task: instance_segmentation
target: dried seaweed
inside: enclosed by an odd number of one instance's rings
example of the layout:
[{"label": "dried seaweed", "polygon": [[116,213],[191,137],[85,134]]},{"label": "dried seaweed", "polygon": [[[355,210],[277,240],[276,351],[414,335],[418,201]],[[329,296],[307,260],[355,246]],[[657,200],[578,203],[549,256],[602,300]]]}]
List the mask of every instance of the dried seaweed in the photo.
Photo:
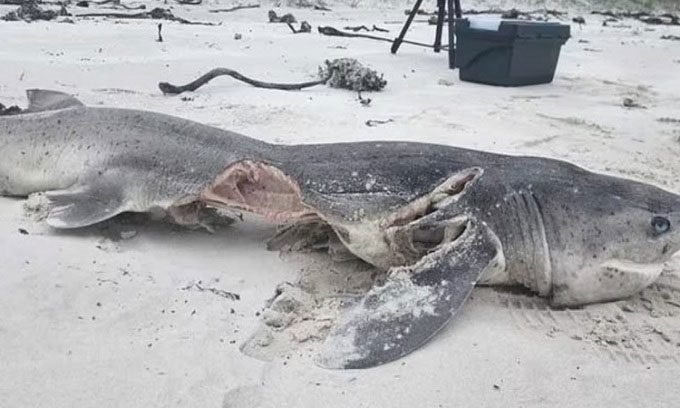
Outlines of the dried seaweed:
[{"label": "dried seaweed", "polygon": [[0,116],[4,116],[20,114],[22,113],[22,109],[18,106],[14,105],[7,107],[1,103],[0,104]]},{"label": "dried seaweed", "polygon": [[592,11],[591,14],[604,16],[617,19],[628,18],[635,19],[644,23],[652,25],[672,25],[676,26],[680,25],[680,16],[669,13],[666,13],[658,15],[654,15],[650,13],[642,11],[634,12],[617,12],[609,10],[602,11]]},{"label": "dried seaweed", "polygon": [[106,17],[126,19],[160,19],[178,22],[182,24],[199,25],[215,25],[214,23],[204,22],[196,22],[187,20],[180,17],[175,17],[170,10],[161,8],[155,8],[150,11],[130,14],[126,13],[92,13],[78,14],[77,17]]},{"label": "dried seaweed", "polygon": [[319,67],[319,77],[325,78],[332,72],[327,83],[330,87],[341,88],[357,91],[380,91],[386,86],[387,82],[383,77],[383,75],[372,69],[365,67],[358,60],[351,58],[342,58],[333,60],[326,60],[324,65]]}]

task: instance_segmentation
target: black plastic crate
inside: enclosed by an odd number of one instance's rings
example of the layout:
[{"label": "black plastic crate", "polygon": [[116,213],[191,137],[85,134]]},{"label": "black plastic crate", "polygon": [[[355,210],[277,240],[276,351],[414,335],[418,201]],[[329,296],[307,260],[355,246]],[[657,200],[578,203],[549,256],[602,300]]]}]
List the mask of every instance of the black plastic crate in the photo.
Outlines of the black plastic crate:
[{"label": "black plastic crate", "polygon": [[[456,23],[455,67],[459,69],[459,76],[461,80],[501,86],[517,86],[547,83],[552,81],[562,45],[570,38],[570,26],[558,23],[546,22],[502,21],[497,30],[472,28],[468,19],[458,19]],[[450,53],[455,52],[451,48]]]}]

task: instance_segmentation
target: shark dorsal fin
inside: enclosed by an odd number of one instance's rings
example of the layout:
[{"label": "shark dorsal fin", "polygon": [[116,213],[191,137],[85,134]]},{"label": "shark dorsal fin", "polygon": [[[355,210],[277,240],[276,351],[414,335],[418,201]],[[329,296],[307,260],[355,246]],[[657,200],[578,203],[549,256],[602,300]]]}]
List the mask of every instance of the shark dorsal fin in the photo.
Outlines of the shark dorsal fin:
[{"label": "shark dorsal fin", "polygon": [[37,89],[30,89],[26,91],[29,104],[26,112],[35,112],[55,110],[63,109],[76,106],[84,106],[84,104],[71,95],[62,92],[49,90]]}]

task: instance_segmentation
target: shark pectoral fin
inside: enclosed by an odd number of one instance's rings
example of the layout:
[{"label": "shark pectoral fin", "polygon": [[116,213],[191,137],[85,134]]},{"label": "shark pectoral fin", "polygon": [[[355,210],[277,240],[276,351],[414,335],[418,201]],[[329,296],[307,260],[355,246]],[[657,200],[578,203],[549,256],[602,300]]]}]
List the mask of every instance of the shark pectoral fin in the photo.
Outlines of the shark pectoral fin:
[{"label": "shark pectoral fin", "polygon": [[103,221],[128,210],[123,198],[119,187],[112,183],[106,183],[99,179],[96,184],[76,185],[65,190],[46,191],[45,195],[48,200],[48,212],[46,220],[47,224],[55,228],[76,228],[91,225]]},{"label": "shark pectoral fin", "polygon": [[469,220],[464,232],[454,241],[444,244],[412,266],[393,270],[389,279],[384,285],[371,289],[367,295],[341,317],[339,324],[332,329],[317,359],[318,364],[327,368],[347,369],[372,367],[395,360],[419,348],[437,333],[463,305],[481,275],[490,269],[504,267],[504,259],[500,243],[494,233],[484,224]]},{"label": "shark pectoral fin", "polygon": [[29,104],[25,112],[36,112],[63,109],[76,106],[84,106],[84,104],[76,98],[71,95],[57,91],[37,89],[30,89],[26,91]]}]

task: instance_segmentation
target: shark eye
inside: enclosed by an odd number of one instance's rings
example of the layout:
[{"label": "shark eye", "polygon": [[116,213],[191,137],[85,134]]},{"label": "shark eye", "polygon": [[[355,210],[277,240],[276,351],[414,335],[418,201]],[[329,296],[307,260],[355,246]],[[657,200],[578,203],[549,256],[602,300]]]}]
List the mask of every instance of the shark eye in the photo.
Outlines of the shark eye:
[{"label": "shark eye", "polygon": [[670,230],[671,225],[669,220],[667,218],[660,216],[654,216],[651,221],[651,225],[657,234],[661,234],[665,233]]}]

